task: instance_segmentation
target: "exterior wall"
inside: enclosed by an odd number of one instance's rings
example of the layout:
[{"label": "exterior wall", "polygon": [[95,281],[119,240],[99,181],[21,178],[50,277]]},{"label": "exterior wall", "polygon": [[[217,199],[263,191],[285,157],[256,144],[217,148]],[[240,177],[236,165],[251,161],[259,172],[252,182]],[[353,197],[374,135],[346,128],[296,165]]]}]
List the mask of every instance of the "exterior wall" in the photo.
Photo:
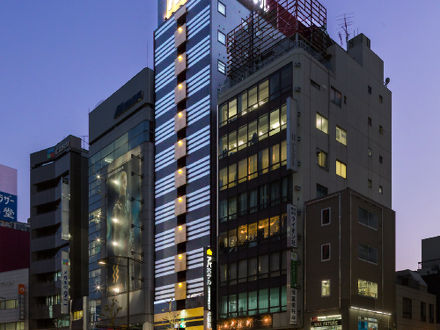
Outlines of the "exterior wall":
[{"label": "exterior wall", "polygon": [[422,271],[429,271],[430,269],[438,271],[440,268],[440,236],[428,238],[422,240]]},{"label": "exterior wall", "polygon": [[17,170],[4,165],[0,164],[0,191],[14,195],[17,195]]},{"label": "exterior wall", "polygon": [[30,233],[28,232],[5,227],[0,227],[0,273],[9,271],[17,269],[29,268]]},{"label": "exterior wall", "polygon": [[[30,202],[31,210],[30,279],[30,309],[31,329],[49,329],[55,326],[62,327],[69,327],[69,307],[62,308],[61,275],[62,263],[68,263],[70,268],[69,279],[69,297],[74,303],[74,311],[82,310],[82,297],[87,295],[86,285],[87,273],[87,257],[85,229],[87,222],[86,194],[87,172],[87,152],[81,148],[81,139],[72,136],[68,137],[55,146],[30,155],[31,175],[31,197]],[[68,260],[64,260],[63,253],[68,256]]]},{"label": "exterior wall", "polygon": [[[127,314],[129,314],[131,326],[150,327],[152,322],[152,302],[151,293],[153,289],[153,256],[152,252],[153,236],[152,218],[153,200],[153,147],[152,140],[153,114],[151,108],[153,101],[153,73],[146,67],[92,111],[89,116],[90,130],[89,189],[89,277],[88,286],[90,315],[89,328],[108,327],[110,321],[104,307],[111,304],[111,299],[115,298],[118,306],[122,307],[115,324],[127,324]],[[121,219],[116,220],[123,227],[115,228],[112,221],[115,206],[109,198],[114,178],[121,172],[126,172],[127,185],[123,195],[118,194],[123,210],[128,209],[127,214],[121,211]],[[119,253],[112,245],[113,241],[127,248]],[[119,292],[115,293],[110,289],[118,284],[121,288]],[[127,262],[130,269],[130,282],[127,281]],[[139,196],[127,196],[138,189]],[[131,284],[128,298],[127,296],[127,283]],[[98,260],[106,260],[104,265],[98,264]],[[120,272],[116,272],[113,267],[117,267]]]},{"label": "exterior wall", "polygon": [[[397,330],[411,329],[418,330],[438,329],[437,321],[434,314],[434,322],[430,322],[429,317],[429,305],[433,305],[434,312],[436,309],[436,296],[425,291],[412,288],[407,286],[396,284],[396,301],[397,323]],[[403,298],[409,298],[412,302],[412,314],[411,318],[403,317]],[[421,316],[421,304],[422,302],[426,303],[426,321],[422,321]]]},{"label": "exterior wall", "polygon": [[[16,308],[12,309],[0,309],[0,329],[7,323],[6,329],[20,329],[29,330],[29,284],[28,286],[29,278],[29,271],[28,267],[23,269],[17,269],[9,271],[0,272],[0,295],[1,299],[9,300],[16,299]],[[24,285],[24,294],[23,307],[21,307],[21,303],[19,303],[19,285]],[[20,319],[20,309],[22,308],[24,312],[24,318]],[[18,323],[22,323],[22,328],[21,325],[10,325],[10,323]]]}]

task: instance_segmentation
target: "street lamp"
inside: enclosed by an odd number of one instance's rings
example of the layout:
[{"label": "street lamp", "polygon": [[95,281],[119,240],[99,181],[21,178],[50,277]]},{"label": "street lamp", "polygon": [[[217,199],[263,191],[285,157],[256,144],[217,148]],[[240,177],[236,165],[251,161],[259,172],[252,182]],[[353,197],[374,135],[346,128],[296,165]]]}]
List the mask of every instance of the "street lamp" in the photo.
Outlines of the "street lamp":
[{"label": "street lamp", "polygon": [[[126,260],[127,270],[127,317],[126,315],[127,321],[127,329],[130,329],[130,276],[130,261],[139,262],[137,263],[144,264],[143,260],[138,259],[127,256],[111,256],[98,260],[98,264],[102,266],[104,266],[108,264],[107,260],[111,258],[117,258],[124,259]],[[112,289],[114,293],[118,294],[121,292],[120,291],[119,287],[116,287]]]}]

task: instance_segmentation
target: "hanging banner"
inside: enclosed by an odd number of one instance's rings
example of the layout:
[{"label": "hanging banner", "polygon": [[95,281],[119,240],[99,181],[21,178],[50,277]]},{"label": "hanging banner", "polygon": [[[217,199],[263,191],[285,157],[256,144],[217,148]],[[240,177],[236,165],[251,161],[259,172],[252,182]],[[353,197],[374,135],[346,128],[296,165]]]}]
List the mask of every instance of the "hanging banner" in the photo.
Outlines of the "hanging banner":
[{"label": "hanging banner", "polygon": [[16,222],[17,220],[17,197],[18,196],[3,192],[0,191],[0,220],[2,220],[10,222]]},{"label": "hanging banner", "polygon": [[213,291],[215,290],[214,283],[214,258],[212,249],[206,248],[204,252],[205,258],[204,256],[205,284],[205,312],[204,316],[205,320],[205,326],[204,328],[209,330],[213,328]]},{"label": "hanging banner", "polygon": [[20,321],[25,320],[25,285],[23,284],[18,284],[18,301],[19,319]]},{"label": "hanging banner", "polygon": [[63,178],[62,180],[61,195],[62,198],[61,203],[61,238],[64,240],[69,240],[70,238],[69,223],[69,214],[70,192],[70,186],[67,178]]},{"label": "hanging banner", "polygon": [[66,251],[61,251],[61,314],[69,314],[70,296],[69,292],[70,272],[70,266],[69,253]]},{"label": "hanging banner", "polygon": [[288,204],[287,207],[287,241],[288,247],[293,248],[297,248],[297,210],[296,205],[290,204]]}]

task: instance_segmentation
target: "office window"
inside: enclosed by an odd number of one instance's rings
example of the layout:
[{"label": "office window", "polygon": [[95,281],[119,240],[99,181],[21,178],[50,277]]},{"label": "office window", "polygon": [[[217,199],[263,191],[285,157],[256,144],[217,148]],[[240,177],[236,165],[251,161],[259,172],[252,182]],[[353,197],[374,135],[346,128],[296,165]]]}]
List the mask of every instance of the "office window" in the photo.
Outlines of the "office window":
[{"label": "office window", "polygon": [[226,189],[227,187],[228,178],[227,173],[227,167],[223,168],[222,168],[219,173],[219,186],[221,190]]},{"label": "office window", "polygon": [[241,183],[245,181],[246,181],[247,171],[247,158],[243,159],[244,160],[239,161],[238,166],[238,182]]},{"label": "office window", "polygon": [[236,163],[229,165],[228,176],[228,188],[234,187],[236,185],[237,179],[237,165]]},{"label": "office window", "polygon": [[247,145],[247,125],[243,125],[245,126],[240,127],[238,131],[238,150],[240,150],[244,149]]},{"label": "office window", "polygon": [[264,80],[266,81],[261,82],[258,87],[258,103],[260,106],[264,104],[268,101],[269,97],[269,80]]},{"label": "office window", "polygon": [[406,297],[402,297],[402,317],[406,319],[412,319],[412,299]]},{"label": "office window", "polygon": [[268,115],[267,113],[262,115],[258,118],[258,133],[259,139],[260,141],[267,137],[268,135]]},{"label": "office window", "polygon": [[270,311],[272,313],[279,312],[280,310],[280,288],[278,287],[274,287],[276,288],[270,288],[270,299],[269,297]]},{"label": "office window", "polygon": [[257,154],[253,155],[248,158],[248,180],[250,180],[257,177],[258,175],[258,167]]},{"label": "office window", "polygon": [[221,124],[223,125],[227,122],[228,114],[227,104],[226,102],[220,106],[219,109],[219,119]]},{"label": "office window", "polygon": [[257,222],[255,222],[248,225],[248,240],[252,242],[253,241],[257,240],[258,231],[257,230],[258,227]]},{"label": "office window", "polygon": [[266,219],[260,220],[258,223],[258,238],[261,239],[265,239],[269,237],[269,221],[266,217]]},{"label": "office window", "polygon": [[321,261],[329,261],[331,258],[331,245],[330,243],[326,243],[321,245]]},{"label": "office window", "polygon": [[280,119],[279,115],[280,113],[278,108],[270,113],[270,136],[271,136],[279,132],[280,132]]},{"label": "office window", "polygon": [[17,299],[10,299],[6,300],[0,300],[0,310],[9,309],[16,309],[18,307],[17,303]]},{"label": "office window", "polygon": [[336,160],[336,175],[337,175],[345,179],[346,179],[347,175],[347,173],[346,164],[338,160]]},{"label": "office window", "polygon": [[244,244],[247,240],[247,225],[241,225],[243,226],[239,226],[238,231],[238,241],[240,245]]},{"label": "office window", "polygon": [[359,244],[358,249],[358,255],[360,259],[366,261],[378,264],[378,249],[364,244]]},{"label": "office window", "polygon": [[[253,281],[257,279],[257,272],[258,268],[257,263],[257,258],[255,257],[248,259],[248,279],[249,281]],[[256,298],[255,300],[255,306],[256,304]]]},{"label": "office window", "polygon": [[274,170],[280,167],[280,145],[278,144],[271,146],[270,151],[271,155],[270,156],[271,166],[271,170]]},{"label": "office window", "polygon": [[375,214],[359,206],[358,211],[358,222],[362,224],[371,228],[376,229],[378,228],[378,216]]},{"label": "office window", "polygon": [[275,236],[273,235],[279,234],[280,230],[280,218],[279,216],[275,216],[270,218],[270,236]]},{"label": "office window", "polygon": [[237,236],[236,229],[233,229],[229,231],[228,238],[228,246],[231,247],[235,247],[237,244]]},{"label": "office window", "polygon": [[231,100],[230,99],[228,106],[228,119],[235,118],[237,115],[237,99],[235,98]]},{"label": "office window", "polygon": [[237,213],[237,198],[235,197],[233,197],[228,200],[228,218],[231,219],[229,220],[236,219]]},{"label": "office window", "polygon": [[318,113],[316,115],[316,128],[325,133],[328,134],[328,121],[325,117]]},{"label": "office window", "polygon": [[255,212],[258,210],[258,193],[256,189],[254,189],[250,191],[249,196],[249,209],[250,213],[254,213]]},{"label": "office window", "polygon": [[218,1],[218,7],[217,5],[218,12],[225,16],[226,16],[226,8],[225,4],[221,3],[223,2]]},{"label": "office window", "polygon": [[236,152],[237,150],[237,133],[236,131],[232,131],[228,136],[228,155],[230,155]]},{"label": "office window", "polygon": [[321,210],[321,226],[329,225],[331,222],[331,210],[330,208],[326,208]]},{"label": "office window", "polygon": [[286,165],[287,163],[287,141],[285,140],[281,142],[281,165]]},{"label": "office window", "polygon": [[241,193],[238,198],[238,211],[239,215],[243,215],[247,214],[247,192],[243,192],[245,193]]},{"label": "office window", "polygon": [[330,290],[330,280],[321,280],[321,295],[322,297],[326,297],[330,296],[331,291]]},{"label": "office window", "polygon": [[255,86],[249,90],[248,107],[249,105],[250,110],[252,110],[258,108],[258,90],[257,86]]},{"label": "office window", "polygon": [[246,114],[247,112],[248,104],[247,95],[247,91],[246,91],[242,93],[240,99],[241,104],[240,105],[240,111],[242,115]]},{"label": "office window", "polygon": [[269,267],[269,260],[268,255],[260,255],[258,258],[258,274],[259,278],[266,278],[268,277]]},{"label": "office window", "polygon": [[227,210],[228,206],[227,204],[227,200],[225,199],[226,200],[221,200],[219,204],[219,217],[221,222],[225,222],[227,219]]},{"label": "office window", "polygon": [[258,156],[258,166],[260,173],[267,173],[269,169],[269,149],[267,148],[264,149],[259,151]]},{"label": "office window", "polygon": [[264,209],[268,207],[269,203],[268,189],[268,185],[266,184],[259,186],[259,196],[260,200],[259,203],[259,207],[260,209]]},{"label": "office window", "polygon": [[238,298],[238,315],[245,315],[247,312],[247,293],[245,292],[241,293],[239,293]]},{"label": "office window", "polygon": [[219,30],[218,31],[218,36],[217,34],[218,39],[218,43],[219,42],[224,45],[226,45],[226,35],[222,32]]},{"label": "office window", "polygon": [[342,93],[333,87],[331,87],[330,96],[330,98],[331,102],[340,107],[341,107],[342,103]]},{"label": "office window", "polygon": [[221,263],[219,272],[220,274],[220,281],[222,285],[226,284],[227,278],[227,271],[228,269],[227,264],[222,264]]},{"label": "office window", "polygon": [[426,303],[422,301],[420,304],[420,319],[422,322],[426,322],[427,318],[426,307]]},{"label": "office window", "polygon": [[218,71],[223,74],[226,74],[226,64],[220,60],[218,60]]},{"label": "office window", "polygon": [[268,311],[269,300],[268,289],[260,289],[258,293],[258,304],[259,310],[258,308],[259,313],[267,313]]},{"label": "office window", "polygon": [[287,105],[285,104],[281,106],[281,129],[285,129],[287,126]]},{"label": "office window", "polygon": [[347,134],[345,130],[337,126],[336,127],[336,141],[337,141],[344,145],[347,145]]},{"label": "office window", "polygon": [[258,142],[257,127],[257,120],[255,120],[248,124],[248,139],[249,145],[252,145]]},{"label": "office window", "polygon": [[327,168],[327,153],[321,150],[317,152],[317,164],[322,168]]},{"label": "office window", "polygon": [[378,287],[377,283],[364,280],[360,279],[358,279],[358,293],[359,295],[373,298],[377,299],[378,297]]},{"label": "office window", "polygon": [[380,185],[378,189],[379,194],[383,195],[383,187]]},{"label": "office window", "polygon": [[382,104],[383,102],[383,96],[381,95],[379,95],[379,103]]}]

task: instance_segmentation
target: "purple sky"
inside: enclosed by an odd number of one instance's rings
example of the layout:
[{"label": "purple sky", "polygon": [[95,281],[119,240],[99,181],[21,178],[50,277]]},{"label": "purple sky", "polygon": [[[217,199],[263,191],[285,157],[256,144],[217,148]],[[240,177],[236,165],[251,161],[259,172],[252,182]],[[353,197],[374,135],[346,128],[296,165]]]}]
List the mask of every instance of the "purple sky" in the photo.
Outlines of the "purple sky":
[{"label": "purple sky", "polygon": [[[25,221],[29,215],[29,153],[54,145],[69,134],[84,136],[88,134],[88,113],[101,100],[107,97],[145,66],[152,65],[152,32],[156,25],[156,0],[82,0],[70,1],[48,0],[0,0],[0,130],[2,137],[0,148],[0,163],[18,169],[19,219]],[[390,88],[393,93],[393,207],[397,213],[397,268],[416,268],[420,257],[421,238],[440,235],[435,201],[439,196],[437,185],[440,181],[440,175],[436,164],[440,162],[434,144],[439,138],[440,113],[434,110],[440,106],[439,78],[440,74],[438,33],[436,23],[440,14],[440,7],[437,0],[425,0],[422,6],[410,1],[384,0],[322,0],[328,11],[328,26],[330,35],[338,41],[338,18],[345,13],[353,18],[353,28],[367,35],[372,40],[372,48],[385,62],[385,74],[391,78]]]}]

